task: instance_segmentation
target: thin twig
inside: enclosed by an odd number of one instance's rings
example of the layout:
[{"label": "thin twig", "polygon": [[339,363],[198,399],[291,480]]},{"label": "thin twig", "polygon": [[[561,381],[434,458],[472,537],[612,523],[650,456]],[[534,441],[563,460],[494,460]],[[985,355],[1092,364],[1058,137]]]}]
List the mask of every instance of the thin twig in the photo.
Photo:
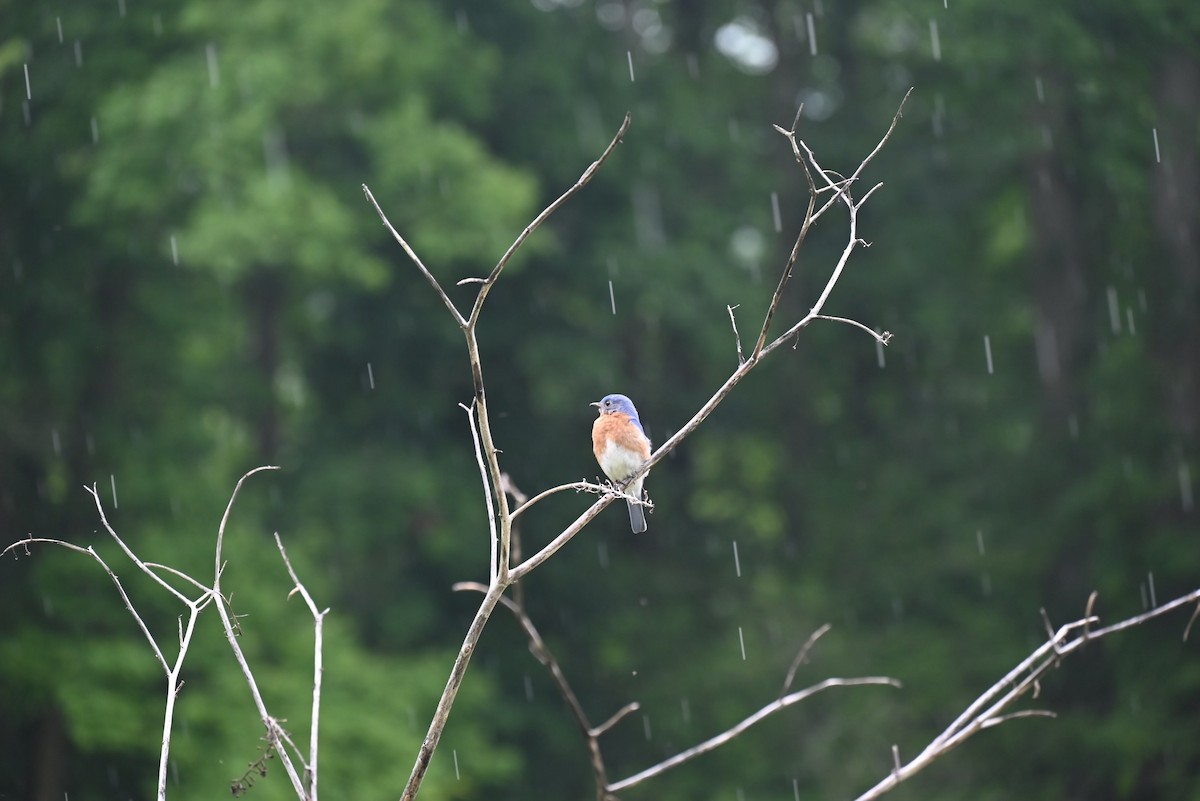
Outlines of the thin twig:
[{"label": "thin twig", "polygon": [[797,654],[787,672],[780,694],[782,696],[787,694],[791,687],[798,669],[805,661],[809,652],[819,638],[828,632],[831,628],[831,624],[825,623],[810,635]]},{"label": "thin twig", "polygon": [[745,363],[740,336],[733,310],[739,307],[736,305],[727,305],[727,309],[732,327],[735,337],[736,348],[739,364]]},{"label": "thin twig", "polygon": [[[773,294],[751,357],[756,360],[762,353],[770,327],[781,300],[785,288],[790,280],[802,246],[814,220],[814,210],[817,194],[811,174],[806,163],[795,146],[795,134],[803,104],[801,104],[790,132],[784,132],[793,144],[793,149],[806,180],[809,194],[809,199],[801,227],[785,265],[776,289]],[[782,131],[778,125],[776,129]]]},{"label": "thin twig", "polygon": [[462,328],[467,327],[467,321],[462,315],[436,279],[407,242],[392,225],[371,192],[367,185],[363,183],[362,188],[366,196],[374,207],[385,226],[404,251],[418,268],[439,297],[457,324]]},{"label": "thin twig", "polygon": [[863,677],[859,678],[829,678],[810,687],[787,695],[774,701],[725,731],[697,745],[627,778],[609,785],[609,791],[615,793],[636,785],[712,750],[730,741],[757,723],[771,715],[827,689],[838,687],[877,685],[900,687],[900,681],[889,677]]},{"label": "thin twig", "polygon": [[589,735],[598,738],[614,726],[627,715],[639,710],[641,708],[639,702],[630,702],[615,713],[607,720],[603,723],[589,730]]},{"label": "thin twig", "polygon": [[306,792],[303,781],[281,740],[281,728],[275,718],[270,715],[238,639],[235,629],[235,620],[231,617],[227,601],[221,593],[220,584],[223,568],[222,553],[226,527],[235,501],[244,482],[251,476],[261,471],[279,469],[274,466],[262,466],[249,471],[237,482],[219,526],[214,553],[214,576],[211,589],[217,600],[216,607],[221,618],[227,641],[241,670],[250,692],[261,721],[265,728],[268,745],[275,750],[298,798],[306,798]]},{"label": "thin twig", "polygon": [[323,671],[323,622],[330,609],[319,610],[304,584],[300,580],[290,561],[278,532],[274,534],[276,544],[294,586],[291,594],[300,593],[314,619],[313,685],[309,751],[307,766],[309,785],[307,801],[318,801],[318,739]]},{"label": "thin twig", "polygon": [[[513,521],[538,502],[551,495],[567,490],[584,491],[596,494],[604,494],[609,489],[602,485],[581,480],[560,485],[547,489],[525,501],[518,501],[519,505],[510,516]],[[513,552],[513,558],[519,562],[520,558],[514,547]]]},{"label": "thin twig", "polygon": [[627,112],[619,128],[609,144],[598,158],[584,170],[579,179],[541,212],[518,236],[503,255],[482,285],[474,303],[468,322],[473,325],[477,321],[486,297],[510,259],[530,235],[552,214],[568,200],[590,182],[593,176],[609,157],[626,133],[631,122],[631,113]]},{"label": "thin twig", "polygon": [[826,315],[814,315],[812,319],[837,322],[854,326],[866,332],[882,345],[887,346],[894,335],[891,332],[885,331],[881,334],[855,320],[848,318]]},{"label": "thin twig", "polygon": [[477,430],[474,412],[474,406],[470,406],[460,403],[459,405],[467,414],[475,453],[483,484],[483,492],[486,504],[490,534],[490,548],[489,575],[491,582],[495,581],[499,570],[498,553],[499,540],[492,498],[493,498],[488,478],[488,468],[482,453],[479,435]]}]

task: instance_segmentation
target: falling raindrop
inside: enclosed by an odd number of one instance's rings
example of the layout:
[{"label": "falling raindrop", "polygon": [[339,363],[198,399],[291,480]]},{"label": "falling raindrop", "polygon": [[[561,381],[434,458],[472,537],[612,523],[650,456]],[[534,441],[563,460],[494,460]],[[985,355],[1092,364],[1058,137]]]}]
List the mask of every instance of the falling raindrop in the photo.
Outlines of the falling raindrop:
[{"label": "falling raindrop", "polygon": [[774,226],[775,232],[781,232],[782,228],[780,207],[779,204],[778,193],[773,191],[771,194],[771,200]]},{"label": "falling raindrop", "polygon": [[1185,462],[1181,462],[1178,468],[1178,478],[1181,495],[1182,508],[1184,512],[1188,512],[1192,511],[1194,502],[1193,497],[1192,484],[1189,465]]},{"label": "falling raindrop", "polygon": [[367,368],[368,382],[371,390],[375,390],[375,385],[373,375],[373,371],[371,362],[367,362]]},{"label": "falling raindrop", "polygon": [[736,793],[737,801],[744,801],[744,794],[743,790],[740,786],[736,788]]},{"label": "falling raindrop", "polygon": [[82,57],[82,46],[80,40],[75,40],[73,48],[75,61],[77,67],[82,67],[83,58]]},{"label": "falling raindrop", "polygon": [[941,58],[940,42],[939,38],[937,22],[931,19],[929,23],[932,53],[934,60],[940,62]]},{"label": "falling raindrop", "polygon": [[115,474],[110,474],[110,481],[113,500],[113,505],[114,509],[119,508],[115,483]]},{"label": "falling raindrop", "polygon": [[1128,331],[1131,336],[1136,335],[1136,328],[1135,326],[1132,307],[1126,307],[1126,326]]},{"label": "falling raindrop", "polygon": [[610,279],[608,282],[608,286],[609,290],[611,311],[615,317],[616,312],[615,301],[615,297],[613,285],[613,281]]},{"label": "falling raindrop", "polygon": [[877,356],[877,360],[879,368],[884,368],[886,363],[883,343],[878,338],[875,342]]},{"label": "falling raindrop", "polygon": [[1034,83],[1035,81],[1035,90],[1037,98],[1040,103],[1044,103],[1045,99],[1043,82],[1041,76],[1035,76]]},{"label": "falling raindrop", "polygon": [[173,233],[170,237],[170,245],[173,265],[178,266],[179,261],[176,236]]},{"label": "falling raindrop", "polygon": [[740,562],[739,558],[737,542],[736,540],[732,542],[733,547],[733,551],[735,566],[736,577],[740,578],[741,576]]},{"label": "falling raindrop", "polygon": [[937,92],[934,98],[934,110],[931,120],[933,133],[936,137],[941,138],[944,132],[945,106],[944,99],[941,93]]},{"label": "falling raindrop", "polygon": [[61,453],[61,443],[59,433],[57,428],[52,428],[51,432],[52,444],[55,455],[60,457]]},{"label": "falling raindrop", "polygon": [[815,29],[813,14],[810,12],[805,12],[806,24],[810,49],[810,54],[815,57],[818,53],[817,43]]},{"label": "falling raindrop", "polygon": [[740,625],[738,628],[739,641],[741,653],[741,657],[744,662],[746,659],[746,653],[743,633],[743,629]]},{"label": "falling raindrop", "polygon": [[632,58],[632,54],[630,50],[627,50],[627,58],[629,73],[630,78],[631,82],[635,82],[634,68]]},{"label": "falling raindrop", "polygon": [[651,727],[649,717],[648,715],[643,715],[643,726],[645,739],[648,741],[652,739]]},{"label": "falling raindrop", "polygon": [[1117,292],[1114,287],[1110,286],[1106,289],[1107,296],[1108,308],[1111,328],[1114,335],[1120,334],[1121,330],[1121,323]]},{"label": "falling raindrop", "polygon": [[118,7],[119,17],[124,18],[126,15],[126,11],[125,0],[118,0]]},{"label": "falling raindrop", "polygon": [[459,764],[456,749],[452,749],[453,758],[456,780],[461,780],[459,768]]},{"label": "falling raindrop", "polygon": [[24,74],[27,97],[27,101],[32,99],[31,92],[31,85],[29,71],[27,62],[24,65]]},{"label": "falling raindrop", "polygon": [[527,701],[533,702],[533,686],[531,677],[528,673],[524,675],[524,684]]},{"label": "falling raindrop", "polygon": [[205,47],[205,51],[210,88],[218,88],[220,81],[220,77],[215,44],[209,42]]},{"label": "falling raindrop", "polygon": [[985,352],[987,371],[989,375],[993,374],[994,370],[992,354],[990,342],[990,336],[984,334],[984,342]]},{"label": "falling raindrop", "polygon": [[1157,604],[1155,586],[1153,572],[1149,570],[1147,585],[1148,585],[1150,608],[1156,608]]},{"label": "falling raindrop", "polygon": [[984,556],[985,554],[984,536],[981,529],[976,531],[976,535],[977,545],[980,556]]},{"label": "falling raindrop", "polygon": [[798,779],[794,778],[792,782],[793,792],[795,801],[800,801],[800,797],[798,785]]},{"label": "falling raindrop", "polygon": [[99,138],[98,123],[95,117],[92,117],[90,121],[92,140],[94,144],[97,143]]},{"label": "falling raindrop", "polygon": [[686,724],[690,724],[691,720],[690,705],[688,700],[686,697],[681,699],[681,710],[683,722]]},{"label": "falling raindrop", "polygon": [[63,30],[62,28],[61,17],[56,16],[56,24],[59,44],[64,42]]},{"label": "falling raindrop", "polygon": [[1161,163],[1161,156],[1158,136],[1156,126],[1152,130],[1153,139],[1156,163]]}]

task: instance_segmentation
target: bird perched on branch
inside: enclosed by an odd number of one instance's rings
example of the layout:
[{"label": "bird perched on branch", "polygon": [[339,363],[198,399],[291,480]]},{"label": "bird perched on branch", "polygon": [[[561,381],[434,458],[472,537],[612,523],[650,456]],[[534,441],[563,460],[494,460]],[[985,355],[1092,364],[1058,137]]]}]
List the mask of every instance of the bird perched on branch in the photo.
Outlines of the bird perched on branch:
[{"label": "bird perched on branch", "polygon": [[[593,451],[600,466],[607,477],[619,485],[624,484],[641,468],[651,455],[651,443],[640,422],[636,408],[627,396],[619,394],[609,394],[600,401],[589,404],[598,408],[599,415],[592,427]],[[631,528],[634,533],[641,533],[647,530],[643,505],[627,500]],[[642,475],[623,489],[629,495],[640,500],[644,498],[643,483],[646,475]]]}]

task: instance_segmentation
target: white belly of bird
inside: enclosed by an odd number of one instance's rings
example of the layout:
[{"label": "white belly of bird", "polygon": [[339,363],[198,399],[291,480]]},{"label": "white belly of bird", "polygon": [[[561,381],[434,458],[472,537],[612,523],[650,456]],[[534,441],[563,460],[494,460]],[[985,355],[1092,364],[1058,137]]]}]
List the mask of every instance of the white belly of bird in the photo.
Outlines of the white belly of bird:
[{"label": "white belly of bird", "polygon": [[624,481],[641,467],[643,460],[640,454],[610,441],[599,460],[602,469],[609,478],[615,481]]}]

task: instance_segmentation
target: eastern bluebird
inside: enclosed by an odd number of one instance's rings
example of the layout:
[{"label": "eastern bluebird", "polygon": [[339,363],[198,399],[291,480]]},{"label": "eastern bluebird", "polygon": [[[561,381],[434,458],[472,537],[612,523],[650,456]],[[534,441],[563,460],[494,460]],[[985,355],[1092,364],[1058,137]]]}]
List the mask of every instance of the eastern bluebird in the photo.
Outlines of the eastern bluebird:
[{"label": "eastern bluebird", "polygon": [[[593,451],[602,470],[611,480],[619,484],[626,481],[641,468],[651,454],[651,443],[641,424],[635,407],[629,397],[619,394],[611,394],[590,405],[598,407],[599,415],[593,424],[592,433]],[[631,528],[634,533],[641,533],[647,530],[643,506],[627,499]],[[637,499],[643,498],[644,474],[623,490]]]}]

